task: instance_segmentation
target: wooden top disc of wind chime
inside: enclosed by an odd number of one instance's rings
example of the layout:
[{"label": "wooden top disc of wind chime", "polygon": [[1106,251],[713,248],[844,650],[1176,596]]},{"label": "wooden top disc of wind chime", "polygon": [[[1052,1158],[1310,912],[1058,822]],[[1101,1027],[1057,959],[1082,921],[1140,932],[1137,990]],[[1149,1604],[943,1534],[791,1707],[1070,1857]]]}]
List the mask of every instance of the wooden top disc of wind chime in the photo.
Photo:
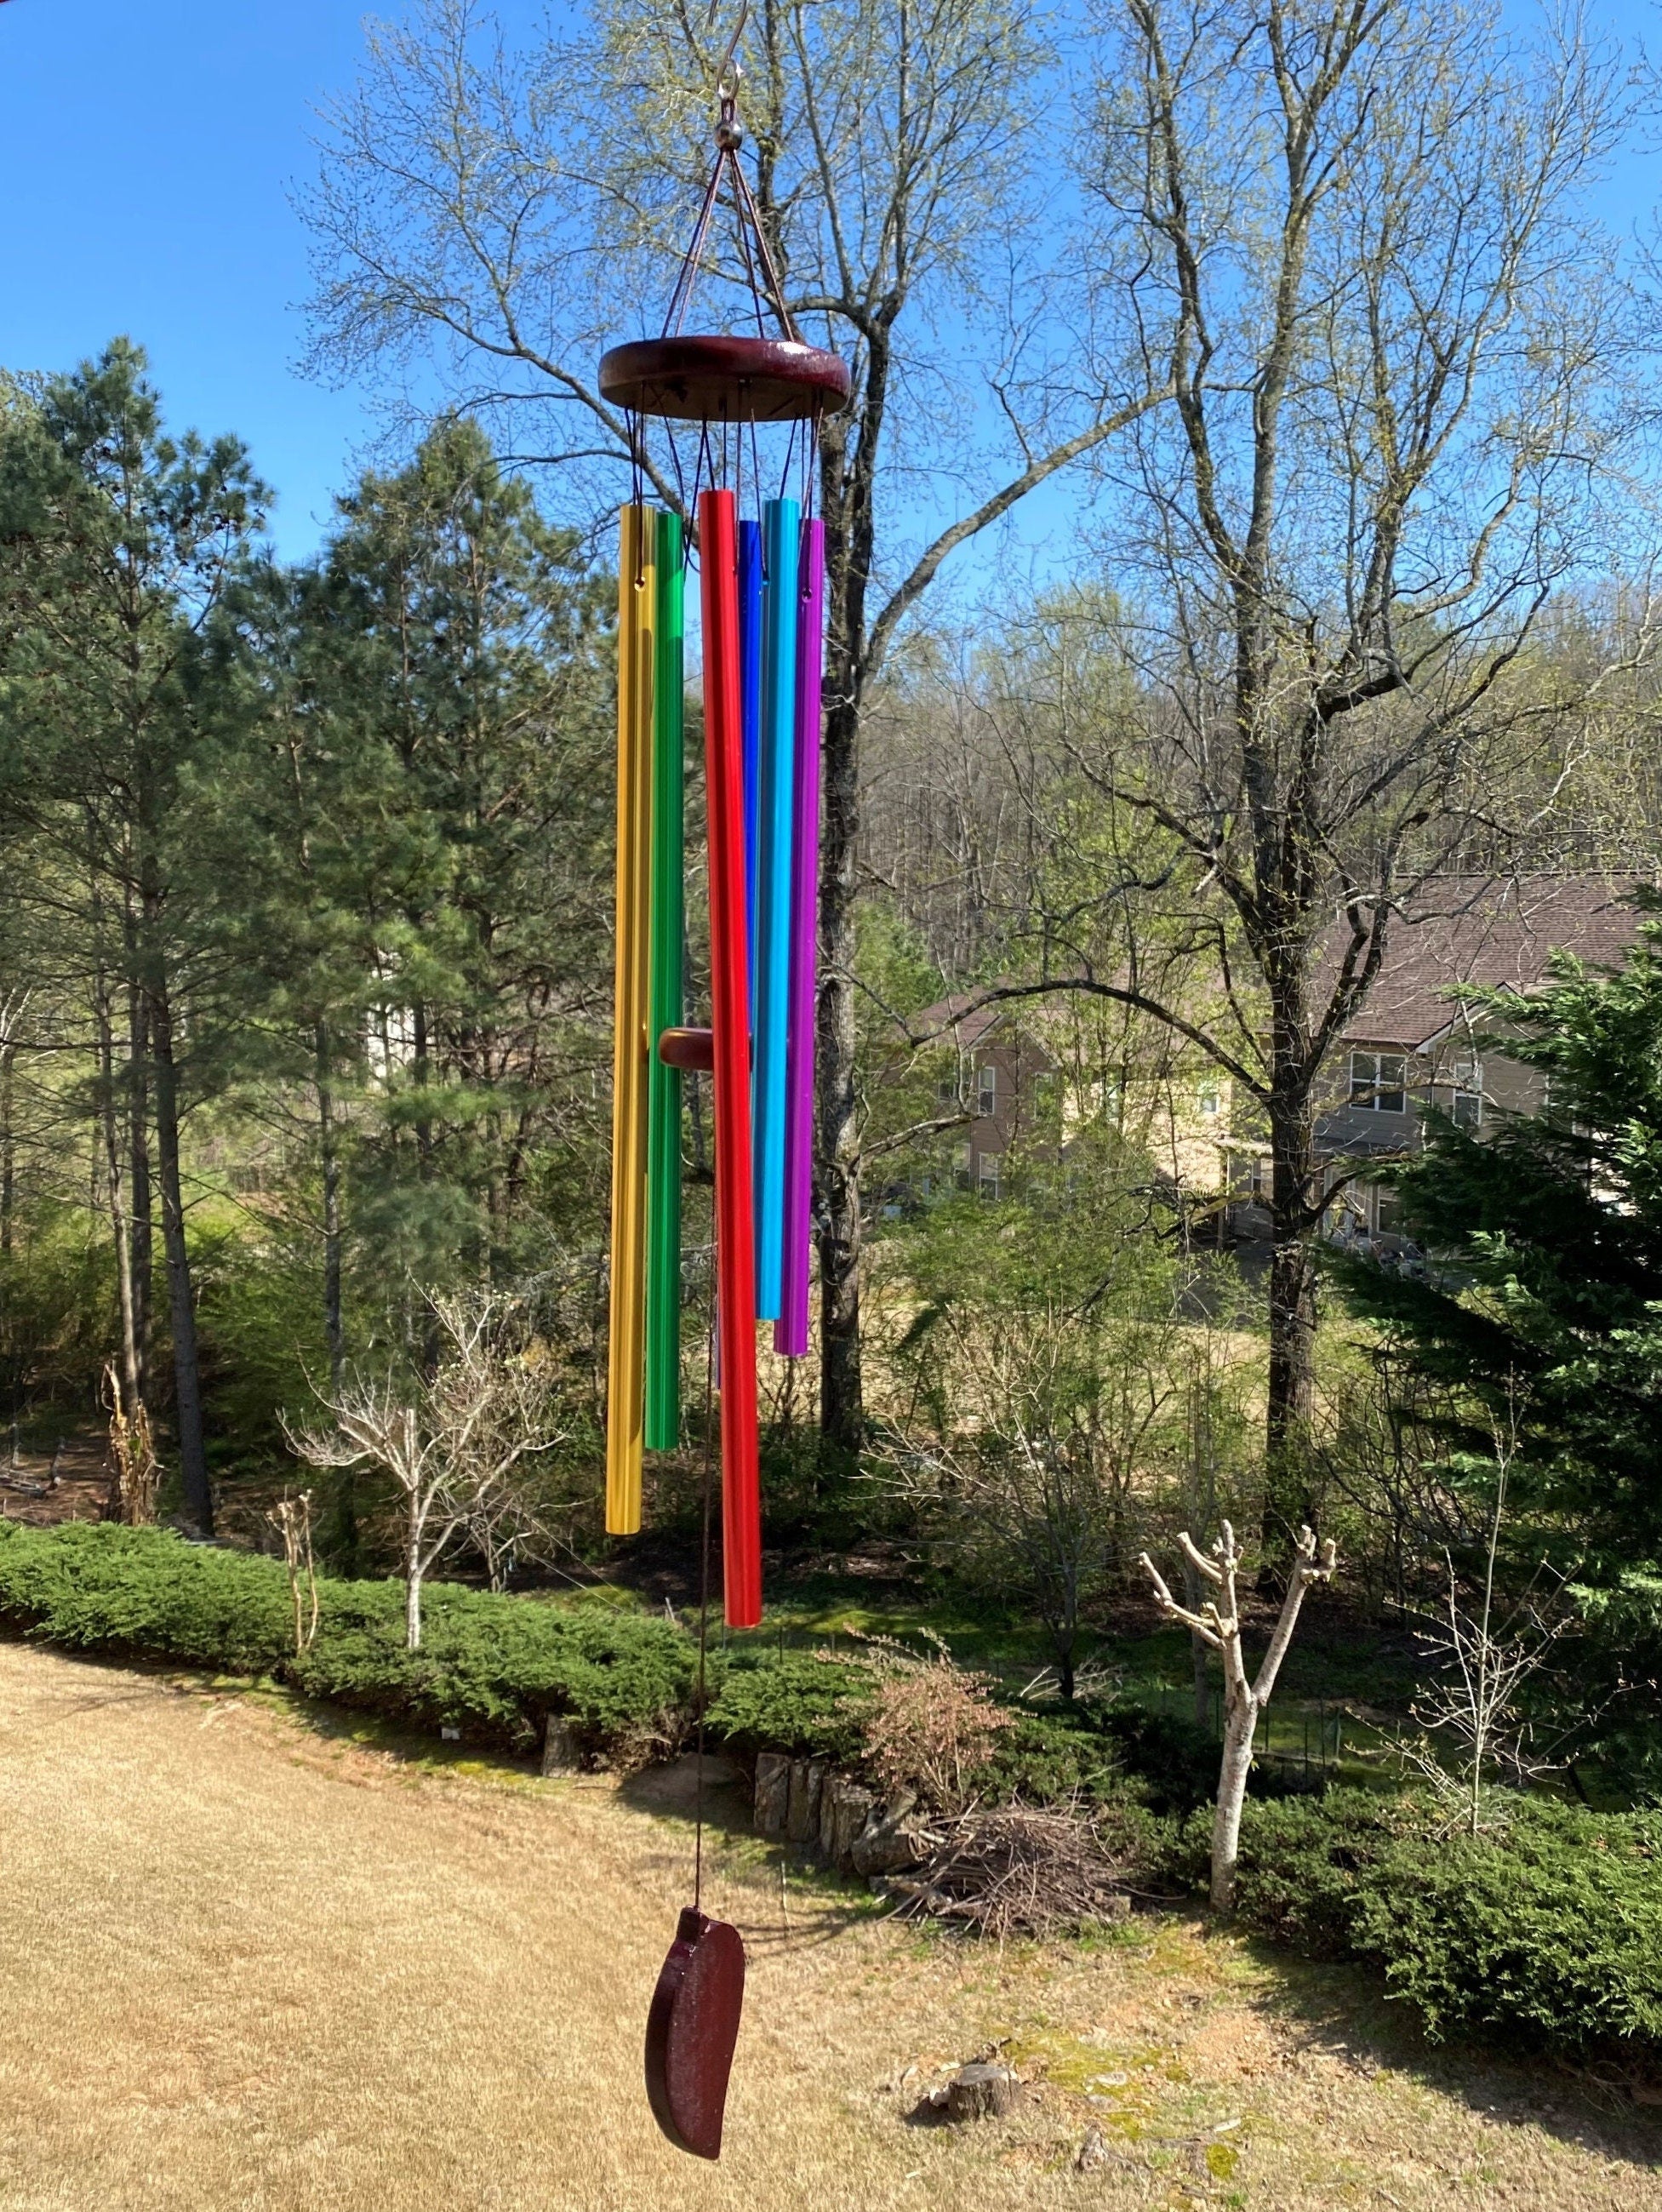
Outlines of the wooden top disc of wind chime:
[{"label": "wooden top disc of wind chime", "polygon": [[685,422],[766,423],[803,420],[846,406],[851,390],[848,368],[836,355],[796,340],[734,334],[676,335],[628,343],[608,350],[599,364],[599,387],[604,399],[642,416]]}]

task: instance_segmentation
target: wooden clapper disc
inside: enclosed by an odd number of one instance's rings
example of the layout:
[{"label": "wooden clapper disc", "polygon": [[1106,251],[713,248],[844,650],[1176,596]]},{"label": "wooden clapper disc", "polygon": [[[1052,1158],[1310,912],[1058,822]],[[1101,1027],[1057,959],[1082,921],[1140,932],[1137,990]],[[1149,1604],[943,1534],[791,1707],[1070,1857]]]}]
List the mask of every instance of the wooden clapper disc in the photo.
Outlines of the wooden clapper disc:
[{"label": "wooden clapper disc", "polygon": [[664,2135],[676,2148],[712,2160],[719,2157],[726,2092],[743,2005],[746,1954],[738,1930],[688,1906],[681,1913],[677,1933],[661,1970],[649,2012],[646,2043],[646,2081],[651,2108]]}]

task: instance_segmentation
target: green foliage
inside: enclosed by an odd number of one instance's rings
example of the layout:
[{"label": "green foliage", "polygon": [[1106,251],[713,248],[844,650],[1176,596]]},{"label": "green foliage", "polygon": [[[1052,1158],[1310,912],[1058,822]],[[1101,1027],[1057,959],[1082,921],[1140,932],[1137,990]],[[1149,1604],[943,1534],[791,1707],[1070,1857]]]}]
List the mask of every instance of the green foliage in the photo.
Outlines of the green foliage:
[{"label": "green foliage", "polygon": [[1430,1825],[1429,1810],[1410,1800],[1392,1804],[1357,1792],[1337,1791],[1323,1801],[1248,1806],[1244,1815],[1238,1913],[1246,1923],[1313,1956],[1353,1956],[1380,1967],[1390,1991],[1412,2008],[1432,2040],[1473,2033],[1574,2053],[1633,2056],[1662,2051],[1662,1816],[1597,1814],[1538,1799],[1516,1798],[1496,1829],[1476,1838],[1447,1835]]},{"label": "green foliage", "polygon": [[13,1249],[0,1254],[0,1419],[27,1422],[31,1404],[85,1398],[113,1335],[107,1252],[90,1218],[63,1206],[42,1205],[15,1229]]},{"label": "green foliage", "polygon": [[1109,1709],[1102,1723],[1125,1769],[1145,1784],[1150,1806],[1156,1812],[1185,1814],[1212,1800],[1217,1787],[1221,1754],[1218,1741],[1192,1722],[1167,1711],[1128,1704]]},{"label": "green foliage", "polygon": [[858,1660],[831,1659],[802,1652],[773,1653],[742,1650],[730,1655],[719,1693],[708,1710],[707,1726],[717,1738],[747,1753],[768,1747],[850,1765],[858,1761],[864,1747],[864,1725],[875,1706],[875,1680],[871,1669]]},{"label": "green foliage", "polygon": [[292,1475],[293,1463],[279,1421],[283,1413],[298,1421],[312,1414],[313,1380],[328,1381],[329,1361],[313,1256],[300,1241],[262,1223],[230,1226],[217,1218],[192,1225],[191,1251],[199,1297],[199,1337],[209,1422],[208,1441],[210,1465],[241,1471],[263,1463]]},{"label": "green foliage", "polygon": [[1064,1695],[1071,1693],[1083,1632],[1137,1548],[1128,1539],[1150,1474],[1173,1454],[1186,1347],[1179,1316],[1180,1274],[1174,1254],[1145,1233],[1146,1210],[1101,1162],[1071,1182],[1072,1162],[1008,1204],[964,1197],[938,1206],[889,1249],[912,1317],[892,1356],[908,1409],[904,1441],[894,1447],[895,1488],[912,1501],[937,1559],[967,1589],[1029,1608],[1046,1626]]},{"label": "green foliage", "polygon": [[277,1562],[248,1553],[189,1544],[167,1531],[70,1522],[46,1531],[0,1522],[0,1619],[51,1642],[77,1649],[128,1652],[241,1674],[273,1672],[292,1649],[292,1613],[286,1574]]},{"label": "green foliage", "polygon": [[77,1523],[44,1531],[0,1522],[0,1620],[52,1643],[282,1679],[310,1695],[423,1727],[455,1725],[476,1740],[523,1748],[534,1741],[548,1713],[568,1714],[586,1750],[628,1765],[678,1741],[690,1703],[696,1651],[689,1638],[664,1622],[611,1607],[565,1607],[430,1583],[424,1590],[422,1650],[405,1650],[402,1584],[321,1580],[319,1631],[311,1650],[294,1656],[288,1577],[277,1561],[227,1549],[190,1545],[168,1532]]},{"label": "green foliage", "polygon": [[1084,1709],[1073,1713],[1019,1711],[1012,1724],[996,1737],[991,1755],[975,1772],[977,1794],[983,1802],[1004,1803],[1017,1801],[1040,1805],[1078,1800],[1100,1803],[1125,1795],[1125,1771],[1117,1745]]},{"label": "green foliage", "polygon": [[592,1607],[570,1612],[528,1599],[506,1598],[446,1584],[428,1584],[423,1592],[422,1646],[413,1655],[404,1649],[404,1595],[402,1583],[326,1584],[318,1637],[312,1650],[284,1670],[305,1693],[428,1726],[454,1725],[476,1739],[525,1747],[534,1741],[548,1712],[568,1715],[585,1748],[622,1765],[639,1764],[676,1747],[682,1732],[692,1693],[695,1654],[689,1639],[662,1620]]},{"label": "green foliage", "polygon": [[1662,1556],[1662,921],[1651,920],[1620,972],[1593,971],[1559,955],[1551,981],[1533,994],[1469,991],[1471,1006],[1492,1024],[1489,1048],[1536,1071],[1551,1087],[1539,1115],[1493,1115],[1480,1137],[1440,1115],[1428,1116],[1424,1152],[1396,1170],[1404,1224],[1440,1263],[1431,1279],[1415,1282],[1356,1261],[1343,1270],[1352,1297],[1402,1342],[1416,1371],[1445,1393],[1441,1408],[1411,1408],[1457,1481],[1480,1486],[1493,1469],[1492,1425],[1518,1423],[1519,1449],[1510,1490],[1522,1543],[1537,1558],[1544,1546],[1589,1589],[1618,1592],[1629,1577],[1653,1583]]}]

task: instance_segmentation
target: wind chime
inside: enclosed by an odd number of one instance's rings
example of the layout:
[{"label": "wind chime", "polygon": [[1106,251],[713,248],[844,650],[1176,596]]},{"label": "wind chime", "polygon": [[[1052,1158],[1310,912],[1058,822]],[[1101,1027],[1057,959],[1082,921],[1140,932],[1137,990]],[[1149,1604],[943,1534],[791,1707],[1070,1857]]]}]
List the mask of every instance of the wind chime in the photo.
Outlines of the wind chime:
[{"label": "wind chime", "polygon": [[[600,392],[624,414],[635,481],[622,520],[619,577],[617,900],[606,1529],[621,1535],[640,1528],[643,1451],[676,1449],[681,1431],[681,1155],[682,1075],[699,1069],[713,1074],[716,1278],[715,1371],[719,1382],[724,1614],[731,1628],[754,1627],[761,1619],[761,1516],[757,1464],[756,1325],[772,1321],[777,1352],[801,1358],[808,1349],[822,660],[824,623],[823,524],[811,514],[820,418],[847,403],[849,373],[837,356],[804,343],[792,320],[738,155],[742,140],[729,74],[737,30],[719,73],[715,162],[659,337],[613,348],[600,362]],[[695,1905],[684,1911],[648,2015],[648,2099],[664,2131],[681,2148],[716,2158],[743,1989],[744,1953],[737,1931],[701,1914],[702,1730]],[[685,578],[695,557],[701,620],[712,1026],[685,1026],[685,862],[682,721]],[[688,335],[682,328],[717,219],[731,216],[756,331]],[[666,467],[697,527],[695,547],[678,513],[646,503],[647,423],[665,424]]]}]

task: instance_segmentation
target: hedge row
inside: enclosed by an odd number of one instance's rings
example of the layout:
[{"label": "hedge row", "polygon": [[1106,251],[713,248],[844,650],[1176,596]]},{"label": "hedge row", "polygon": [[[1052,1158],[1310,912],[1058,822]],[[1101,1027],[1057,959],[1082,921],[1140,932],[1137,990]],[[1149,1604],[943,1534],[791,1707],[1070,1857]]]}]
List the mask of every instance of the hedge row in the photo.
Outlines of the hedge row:
[{"label": "hedge row", "polygon": [[306,1694],[424,1727],[456,1726],[471,1739],[524,1749],[536,1741],[549,1712],[568,1716],[580,1741],[592,1753],[630,1763],[679,1742],[691,1704],[696,1651],[688,1638],[664,1620],[601,1607],[556,1606],[435,1583],[424,1589],[422,1649],[405,1650],[403,1584],[320,1579],[318,1634],[304,1656],[294,1655],[288,1579],[279,1562],[246,1553],[190,1544],[168,1532],[78,1522],[42,1531],[0,1522],[0,1622],[57,1644],[282,1679]]},{"label": "hedge row", "polygon": [[[61,1645],[283,1680],[308,1695],[521,1750],[534,1743],[549,1713],[565,1715],[591,1755],[628,1765],[676,1748],[692,1717],[696,1644],[666,1620],[597,1605],[546,1603],[434,1583],[424,1594],[422,1650],[404,1650],[402,1584],[321,1581],[318,1636],[303,1658],[294,1655],[289,1588],[279,1563],[247,1553],[191,1545],[167,1533],[78,1523],[43,1531],[0,1521],[0,1624]],[[1446,1834],[1423,1804],[1336,1790],[1323,1799],[1248,1802],[1243,1824],[1240,1913],[1245,1923],[1306,1954],[1363,1960],[1417,2014],[1430,2035],[1495,2033],[1577,2054],[1662,2055],[1662,1813],[1601,1815],[1532,1798],[1513,1799],[1502,1826],[1476,1838]],[[1111,1707],[1022,1714],[1001,1735],[981,1784],[984,1800],[1089,1801],[1147,1878],[1185,1888],[1203,1873],[1207,1820],[1190,1809],[1210,1790],[1216,1750],[1172,1717]],[[770,1747],[857,1765],[872,1684],[864,1668],[805,1655],[737,1652],[713,1672],[709,1735],[743,1753]]]},{"label": "hedge row", "polygon": [[1447,1833],[1433,1808],[1414,1798],[1383,1801],[1362,1791],[1334,1790],[1323,1800],[1247,1805],[1243,1820],[1239,1914],[1250,1925],[1309,1956],[1356,1958],[1381,1971],[1388,1990],[1416,2012],[1431,2040],[1474,2033],[1574,2053],[1654,2059],[1662,2053],[1662,1813],[1609,1814],[1519,1795],[1502,1799],[1496,1826],[1477,1837]]}]

